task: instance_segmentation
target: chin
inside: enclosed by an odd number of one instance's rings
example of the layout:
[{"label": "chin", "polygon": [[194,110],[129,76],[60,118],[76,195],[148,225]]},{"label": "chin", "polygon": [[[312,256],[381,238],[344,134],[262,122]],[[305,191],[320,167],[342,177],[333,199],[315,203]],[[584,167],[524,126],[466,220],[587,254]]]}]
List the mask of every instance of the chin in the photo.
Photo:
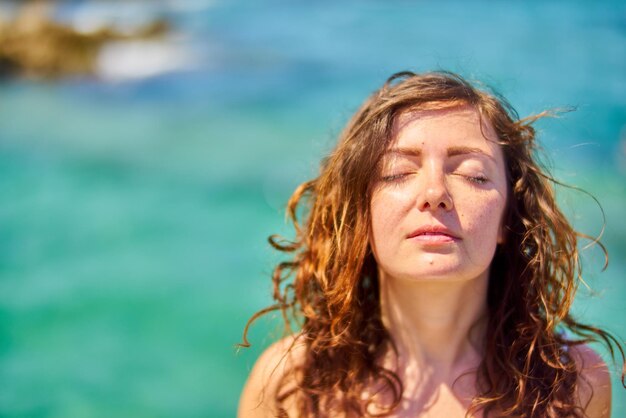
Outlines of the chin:
[{"label": "chin", "polygon": [[443,282],[454,282],[467,281],[487,276],[487,270],[477,271],[469,271],[466,269],[459,268],[458,266],[449,266],[442,265],[435,267],[426,269],[422,268],[418,269],[409,269],[402,271],[390,272],[386,276],[414,282],[432,282],[436,281]]}]

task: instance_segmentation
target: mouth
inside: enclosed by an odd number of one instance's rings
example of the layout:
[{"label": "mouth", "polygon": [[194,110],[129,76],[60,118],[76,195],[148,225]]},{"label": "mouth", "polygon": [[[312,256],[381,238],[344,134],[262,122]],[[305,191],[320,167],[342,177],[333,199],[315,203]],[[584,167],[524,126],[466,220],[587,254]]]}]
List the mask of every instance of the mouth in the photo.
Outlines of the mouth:
[{"label": "mouth", "polygon": [[407,239],[430,243],[440,243],[453,242],[461,238],[444,226],[436,225],[427,225],[419,228],[407,235]]}]

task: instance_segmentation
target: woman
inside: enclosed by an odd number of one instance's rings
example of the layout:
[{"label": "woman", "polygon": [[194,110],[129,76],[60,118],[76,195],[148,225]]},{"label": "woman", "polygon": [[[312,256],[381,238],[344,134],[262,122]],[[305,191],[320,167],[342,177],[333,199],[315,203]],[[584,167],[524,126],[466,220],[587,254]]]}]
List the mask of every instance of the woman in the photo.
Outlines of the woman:
[{"label": "woman", "polygon": [[[580,274],[576,233],[556,205],[551,179],[534,160],[535,132],[530,124],[547,113],[520,120],[505,100],[475,87],[456,75],[444,72],[416,74],[406,72],[394,75],[361,106],[341,136],[337,147],[323,163],[319,177],[298,187],[287,206],[297,232],[294,242],[269,241],[278,249],[293,256],[277,267],[273,275],[275,305],[256,314],[251,320],[271,310],[282,310],[289,336],[270,347],[258,360],[241,395],[239,417],[349,417],[372,416],[417,417],[511,416],[522,417],[610,417],[610,377],[605,363],[586,343],[597,340],[623,353],[619,343],[605,331],[579,323],[569,313]],[[301,226],[296,217],[300,203],[308,206],[306,221]],[[300,320],[301,330],[293,334],[289,327],[291,319]]]}]

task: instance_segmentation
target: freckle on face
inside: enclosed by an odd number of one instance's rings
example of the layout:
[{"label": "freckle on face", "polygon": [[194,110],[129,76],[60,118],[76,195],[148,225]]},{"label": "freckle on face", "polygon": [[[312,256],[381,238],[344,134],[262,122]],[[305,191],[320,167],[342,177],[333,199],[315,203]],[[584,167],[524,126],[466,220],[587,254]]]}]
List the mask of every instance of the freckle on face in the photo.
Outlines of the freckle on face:
[{"label": "freckle on face", "polygon": [[[434,183],[438,187],[445,187],[453,203],[450,209],[422,210],[417,203],[426,189],[421,169],[416,169],[399,185],[377,187],[374,191],[371,204],[372,224],[372,248],[380,270],[388,276],[413,280],[422,279],[451,279],[472,278],[487,274],[498,240],[507,192],[504,158],[497,143],[497,137],[491,125],[480,125],[480,118],[477,112],[469,107],[434,111],[412,112],[408,122],[402,122],[401,129],[395,131],[394,146],[403,149],[420,149],[420,167],[434,170],[441,169],[429,179],[441,179],[442,183]],[[490,155],[494,162],[488,170],[488,183],[479,185],[470,182],[456,171],[448,168],[450,149],[458,149],[463,147],[479,149]],[[459,235],[459,239],[448,246],[428,247],[406,238],[411,232],[422,225],[442,225]],[[469,167],[477,167],[476,160],[469,160]]]}]

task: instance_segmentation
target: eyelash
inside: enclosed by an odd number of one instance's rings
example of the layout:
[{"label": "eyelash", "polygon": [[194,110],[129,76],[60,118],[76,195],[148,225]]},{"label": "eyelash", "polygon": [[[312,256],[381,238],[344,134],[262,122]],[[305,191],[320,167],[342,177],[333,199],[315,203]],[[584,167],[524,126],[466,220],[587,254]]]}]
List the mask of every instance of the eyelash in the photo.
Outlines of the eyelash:
[{"label": "eyelash", "polygon": [[399,182],[406,179],[408,177],[409,173],[398,173],[400,174],[389,175],[381,177],[381,181],[390,183],[391,182]]},{"label": "eyelash", "polygon": [[[404,180],[408,177],[410,173],[401,173],[397,174],[389,175],[381,177],[381,181],[390,183],[393,182],[400,182]],[[485,184],[489,179],[484,176],[480,175],[476,176],[469,176],[458,174],[467,180],[472,183],[480,185]]]},{"label": "eyelash", "polygon": [[477,176],[462,176],[464,177],[469,181],[480,185],[484,184],[489,180],[484,176],[481,175]]}]

